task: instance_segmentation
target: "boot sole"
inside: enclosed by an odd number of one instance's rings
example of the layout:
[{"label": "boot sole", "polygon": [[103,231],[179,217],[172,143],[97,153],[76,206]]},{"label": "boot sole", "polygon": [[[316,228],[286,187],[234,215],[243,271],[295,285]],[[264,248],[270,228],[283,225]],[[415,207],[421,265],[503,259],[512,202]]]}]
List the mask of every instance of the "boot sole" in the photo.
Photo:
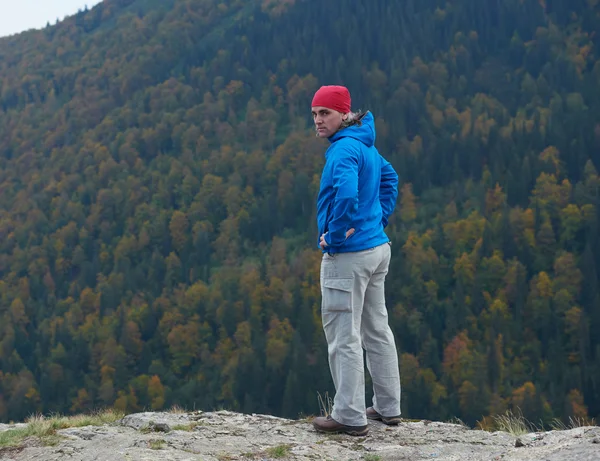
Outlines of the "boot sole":
[{"label": "boot sole", "polygon": [[353,430],[349,431],[344,431],[344,433],[345,433],[352,436],[366,436],[368,433],[368,429],[364,429],[366,430],[358,431]]},{"label": "boot sole", "polygon": [[367,419],[372,420],[380,421],[385,424],[389,426],[398,426],[401,421],[398,419],[389,419],[378,415],[376,416],[367,416]]},{"label": "boot sole", "polygon": [[347,434],[353,436],[364,436],[368,435],[369,430],[366,428],[362,430],[345,429],[331,430],[325,430],[316,426],[313,425],[314,429],[318,432],[326,434],[338,434],[342,433]]}]

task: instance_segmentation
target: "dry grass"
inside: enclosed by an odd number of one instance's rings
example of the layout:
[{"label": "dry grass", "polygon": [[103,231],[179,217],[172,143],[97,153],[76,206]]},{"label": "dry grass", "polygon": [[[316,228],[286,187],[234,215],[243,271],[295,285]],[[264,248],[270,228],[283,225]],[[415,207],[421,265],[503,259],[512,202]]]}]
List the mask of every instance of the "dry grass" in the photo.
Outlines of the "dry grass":
[{"label": "dry grass", "polygon": [[320,393],[316,393],[318,394],[318,401],[321,414],[321,415],[326,417],[330,415],[331,415],[333,407],[333,400],[330,396],[329,398],[328,392],[325,392],[325,396],[323,397]]},{"label": "dry grass", "polygon": [[176,404],[177,405],[173,405],[168,411],[169,413],[176,414],[183,414],[187,413],[186,409]]},{"label": "dry grass", "polygon": [[26,422],[28,426],[21,428],[8,430],[0,433],[0,447],[10,447],[19,446],[23,440],[29,437],[37,437],[41,439],[44,444],[51,445],[58,443],[58,437],[56,433],[58,430],[67,428],[89,426],[99,426],[115,422],[123,418],[124,414],[113,410],[107,410],[85,415],[79,415],[70,417],[55,415],[47,417],[40,415],[31,416]]},{"label": "dry grass", "polygon": [[451,417],[447,422],[447,423],[452,424],[460,425],[460,426],[468,428],[468,425],[461,420],[460,418],[456,417]]},{"label": "dry grass", "polygon": [[[514,436],[521,436],[529,433],[546,431],[543,421],[537,425],[528,420],[524,417],[518,408],[516,414],[509,410],[503,414],[486,417],[478,423],[480,429],[488,431],[495,431],[495,430],[507,432]],[[567,430],[579,427],[590,426],[596,426],[596,422],[594,419],[580,418],[574,418],[570,417],[568,424],[559,419],[554,419],[550,424],[550,430]]]},{"label": "dry grass", "polygon": [[149,445],[150,449],[157,450],[161,450],[164,446],[166,443],[166,441],[162,439],[154,439],[149,441]]},{"label": "dry grass", "polygon": [[172,427],[172,430],[176,430],[189,432],[193,431],[196,427],[205,425],[205,422],[200,422],[195,421],[185,424],[176,425]]},{"label": "dry grass", "polygon": [[556,418],[550,423],[551,430],[567,430],[576,428],[580,427],[593,426],[597,426],[595,419],[591,419],[579,417],[569,417],[569,423],[567,424],[560,420]]},{"label": "dry grass", "polygon": [[538,428],[525,418],[520,411],[516,415],[509,410],[504,413],[505,414],[492,416],[494,423],[494,429],[497,430],[507,432],[514,436],[521,436],[536,431]]}]

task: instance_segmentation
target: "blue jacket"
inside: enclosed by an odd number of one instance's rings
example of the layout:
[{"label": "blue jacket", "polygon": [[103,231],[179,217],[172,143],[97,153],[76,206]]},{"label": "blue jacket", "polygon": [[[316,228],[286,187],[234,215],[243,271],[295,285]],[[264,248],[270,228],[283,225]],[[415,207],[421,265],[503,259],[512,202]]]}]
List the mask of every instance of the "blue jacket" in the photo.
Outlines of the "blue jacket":
[{"label": "blue jacket", "polygon": [[[331,143],[325,155],[326,161],[321,177],[320,190],[317,201],[317,220],[319,237],[326,232],[325,240],[328,245],[324,251],[331,253],[354,252],[375,247],[390,241],[384,230],[395,207],[398,194],[398,176],[391,164],[382,157],[374,146],[376,136],[373,115],[369,111],[363,116],[361,125],[353,125],[337,132],[328,139]],[[346,232],[352,228],[356,229],[354,233],[346,239]]]}]

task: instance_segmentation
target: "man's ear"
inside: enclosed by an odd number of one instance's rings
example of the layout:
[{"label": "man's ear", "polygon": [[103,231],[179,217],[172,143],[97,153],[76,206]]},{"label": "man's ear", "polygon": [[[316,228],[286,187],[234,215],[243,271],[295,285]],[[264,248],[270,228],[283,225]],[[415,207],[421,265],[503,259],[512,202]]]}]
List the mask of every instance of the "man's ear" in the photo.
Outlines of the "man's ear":
[{"label": "man's ear", "polygon": [[345,121],[347,120],[348,116],[348,114],[343,114],[342,116],[342,120]]}]

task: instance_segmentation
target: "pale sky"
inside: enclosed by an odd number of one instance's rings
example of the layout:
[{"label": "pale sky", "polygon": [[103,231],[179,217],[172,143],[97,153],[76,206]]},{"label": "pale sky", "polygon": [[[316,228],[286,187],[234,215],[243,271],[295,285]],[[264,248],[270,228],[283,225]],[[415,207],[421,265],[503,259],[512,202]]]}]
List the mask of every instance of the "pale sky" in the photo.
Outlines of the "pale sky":
[{"label": "pale sky", "polygon": [[66,16],[74,15],[80,9],[84,9],[85,5],[90,9],[102,0],[0,0],[0,37],[2,37],[34,28],[38,29],[46,26],[47,22],[54,26],[56,19],[62,20]]}]

